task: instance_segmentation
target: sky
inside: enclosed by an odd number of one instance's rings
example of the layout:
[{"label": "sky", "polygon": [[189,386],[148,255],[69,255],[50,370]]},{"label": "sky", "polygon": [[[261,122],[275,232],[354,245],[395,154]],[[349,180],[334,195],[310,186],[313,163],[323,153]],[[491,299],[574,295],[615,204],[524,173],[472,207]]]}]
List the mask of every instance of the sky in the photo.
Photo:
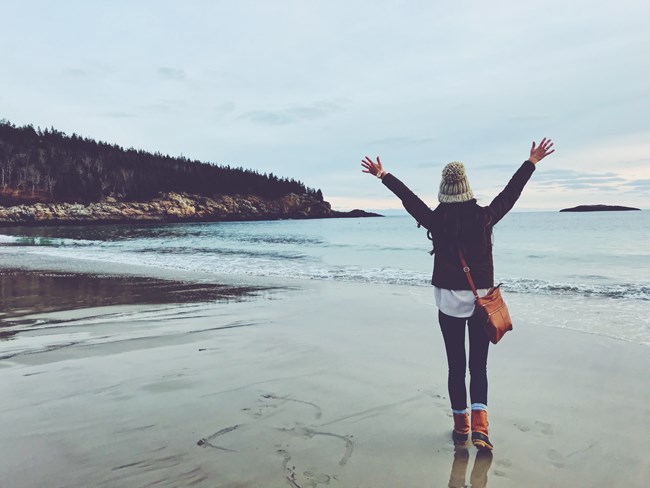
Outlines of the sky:
[{"label": "sky", "polygon": [[113,0],[109,2],[0,0],[0,116],[18,125],[48,127],[131,147],[258,170],[303,181],[308,187],[319,188],[335,209],[398,209],[401,203],[376,179],[361,172],[360,159],[380,156],[386,170],[396,175],[432,207],[436,205],[441,169],[450,161],[464,161],[472,188],[480,204],[488,204],[528,155],[532,141],[547,136],[554,140],[557,151],[539,164],[516,208],[520,210],[552,210],[582,204],[618,204],[650,209],[650,3],[646,0],[591,1],[417,1],[261,0],[215,1]]}]

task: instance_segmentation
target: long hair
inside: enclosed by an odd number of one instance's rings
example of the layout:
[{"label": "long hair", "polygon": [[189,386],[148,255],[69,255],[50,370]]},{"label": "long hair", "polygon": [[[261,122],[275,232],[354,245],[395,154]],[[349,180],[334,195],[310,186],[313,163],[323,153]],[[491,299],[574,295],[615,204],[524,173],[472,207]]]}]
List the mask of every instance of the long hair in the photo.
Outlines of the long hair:
[{"label": "long hair", "polygon": [[432,241],[433,248],[431,252],[432,256],[435,252],[456,253],[460,250],[465,254],[470,255],[480,254],[491,247],[492,239],[492,230],[488,228],[491,218],[486,210],[476,204],[476,199],[461,203],[441,203],[435,210],[436,215],[435,225],[427,235]]}]

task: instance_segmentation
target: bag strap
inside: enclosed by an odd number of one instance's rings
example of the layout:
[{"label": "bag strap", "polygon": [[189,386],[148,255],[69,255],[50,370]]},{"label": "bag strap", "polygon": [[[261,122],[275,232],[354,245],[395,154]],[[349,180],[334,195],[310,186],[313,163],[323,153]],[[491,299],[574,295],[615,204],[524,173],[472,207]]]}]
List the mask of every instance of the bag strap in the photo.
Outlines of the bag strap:
[{"label": "bag strap", "polygon": [[476,299],[480,299],[476,288],[470,273],[470,269],[467,263],[461,250],[459,248],[458,252],[463,268],[463,270],[465,273],[471,288],[473,292]]}]

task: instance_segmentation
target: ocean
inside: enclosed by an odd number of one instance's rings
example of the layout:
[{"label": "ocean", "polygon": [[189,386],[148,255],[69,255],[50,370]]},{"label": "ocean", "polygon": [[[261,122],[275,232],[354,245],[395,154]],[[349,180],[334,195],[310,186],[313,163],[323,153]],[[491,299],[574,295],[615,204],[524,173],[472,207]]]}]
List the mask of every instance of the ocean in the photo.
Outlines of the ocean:
[{"label": "ocean", "polygon": [[[0,252],[5,254],[44,255],[67,259],[99,260],[126,267],[136,264],[168,269],[236,276],[258,276],[423,287],[423,293],[428,293],[433,261],[425,231],[408,214],[379,218],[166,224],[162,225],[121,225],[0,228]],[[527,305],[537,300],[551,304],[559,315],[577,317],[574,321],[558,320],[555,326],[571,328],[650,345],[650,211],[635,212],[562,213],[556,212],[511,212],[494,229],[495,280],[503,283],[504,295],[522,299]]]}]

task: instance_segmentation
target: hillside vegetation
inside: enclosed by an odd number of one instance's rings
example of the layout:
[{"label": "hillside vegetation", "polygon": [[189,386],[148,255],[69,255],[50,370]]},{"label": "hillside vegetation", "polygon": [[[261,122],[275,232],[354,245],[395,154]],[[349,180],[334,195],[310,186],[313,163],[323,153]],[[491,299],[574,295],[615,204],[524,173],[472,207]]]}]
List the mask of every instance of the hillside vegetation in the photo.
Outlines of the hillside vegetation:
[{"label": "hillside vegetation", "polygon": [[3,119],[0,123],[0,206],[9,206],[23,204],[65,202],[91,203],[110,197],[123,201],[148,201],[163,193],[176,192],[213,197],[225,195],[253,195],[268,199],[278,199],[290,194],[309,196],[318,202],[324,200],[321,191],[306,187],[302,182],[245,169],[213,164],[134,149],[125,149],[117,145],[82,137],[75,134],[70,136],[53,128],[42,130],[29,125],[18,127]]}]

